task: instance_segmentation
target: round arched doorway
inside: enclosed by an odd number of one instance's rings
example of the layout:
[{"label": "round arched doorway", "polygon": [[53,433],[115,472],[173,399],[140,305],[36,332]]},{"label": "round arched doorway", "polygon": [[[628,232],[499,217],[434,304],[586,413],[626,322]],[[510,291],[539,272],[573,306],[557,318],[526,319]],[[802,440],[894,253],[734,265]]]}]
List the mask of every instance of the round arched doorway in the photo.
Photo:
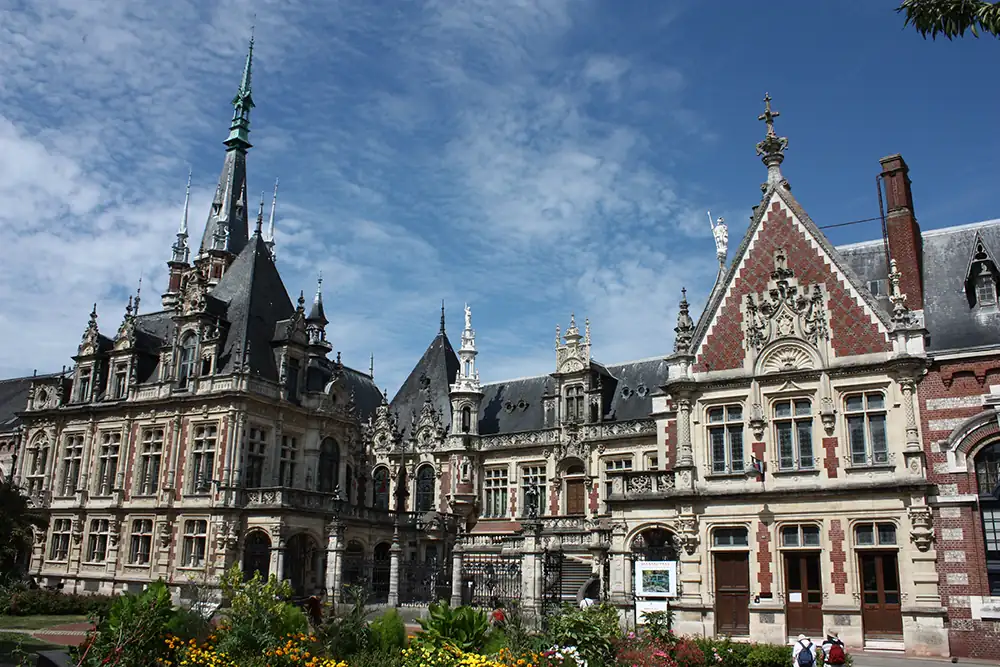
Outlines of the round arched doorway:
[{"label": "round arched doorway", "polygon": [[269,574],[271,543],[269,536],[261,530],[254,530],[245,539],[243,559],[243,567],[244,579],[250,580],[257,572],[262,579],[267,579]]},{"label": "round arched doorway", "polygon": [[298,533],[289,539],[285,547],[283,573],[283,578],[289,581],[296,595],[304,595],[314,592],[317,587],[316,574],[319,569],[319,552],[315,540],[306,533]]},{"label": "round arched doorway", "polygon": [[674,534],[665,528],[653,527],[642,531],[632,540],[631,551],[635,560],[652,561],[678,561],[678,554]]}]

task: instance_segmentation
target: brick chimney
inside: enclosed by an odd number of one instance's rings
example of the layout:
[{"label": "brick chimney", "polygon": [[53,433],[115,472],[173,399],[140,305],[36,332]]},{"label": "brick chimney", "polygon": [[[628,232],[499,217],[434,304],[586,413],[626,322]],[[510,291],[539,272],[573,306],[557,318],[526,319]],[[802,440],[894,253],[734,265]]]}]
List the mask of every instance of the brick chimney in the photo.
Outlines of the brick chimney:
[{"label": "brick chimney", "polygon": [[911,187],[907,166],[901,155],[897,154],[880,159],[882,170],[881,175],[884,185],[887,209],[886,214],[886,230],[890,256],[897,261],[897,268],[901,274],[900,288],[907,297],[906,305],[913,310],[923,310],[923,252],[920,228],[915,217]]}]

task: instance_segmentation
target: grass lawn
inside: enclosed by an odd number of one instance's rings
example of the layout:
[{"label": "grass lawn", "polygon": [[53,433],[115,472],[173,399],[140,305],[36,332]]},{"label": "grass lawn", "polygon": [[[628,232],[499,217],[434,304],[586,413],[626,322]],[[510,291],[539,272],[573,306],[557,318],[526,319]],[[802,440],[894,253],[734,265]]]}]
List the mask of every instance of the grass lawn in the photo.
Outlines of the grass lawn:
[{"label": "grass lawn", "polygon": [[24,655],[33,655],[36,651],[49,650],[66,650],[65,646],[49,643],[22,633],[0,632],[0,665],[17,664],[17,659]]},{"label": "grass lawn", "polygon": [[0,629],[5,629],[10,628],[36,630],[53,626],[86,621],[87,615],[29,615],[27,616],[0,616]]}]

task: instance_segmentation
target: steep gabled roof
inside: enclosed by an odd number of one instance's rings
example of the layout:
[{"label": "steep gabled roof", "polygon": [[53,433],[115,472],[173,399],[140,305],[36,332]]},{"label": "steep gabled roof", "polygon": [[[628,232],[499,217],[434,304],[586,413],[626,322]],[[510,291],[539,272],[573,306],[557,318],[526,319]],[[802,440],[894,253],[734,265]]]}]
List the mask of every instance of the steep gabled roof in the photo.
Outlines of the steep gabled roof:
[{"label": "steep gabled roof", "polygon": [[24,411],[27,407],[27,400],[32,382],[36,380],[61,377],[61,373],[51,374],[5,379],[0,381],[0,433],[6,433],[15,429],[21,423],[17,413]]},{"label": "steep gabled roof", "polygon": [[891,321],[887,310],[870,293],[864,284],[782,183],[776,182],[769,186],[727,271],[711,292],[707,305],[696,326],[691,348],[697,356],[696,367],[700,370],[728,370],[742,367],[744,354],[742,301],[749,295],[764,291],[773,267],[773,252],[780,247],[786,249],[789,267],[802,284],[825,283],[828,292],[833,346],[838,357],[890,349],[887,334]]},{"label": "steep gabled roof", "polygon": [[277,322],[290,318],[294,312],[294,308],[275,265],[260,235],[255,234],[233,262],[210,295],[226,304],[226,318],[230,324],[220,361],[221,373],[231,372],[236,364],[235,352],[238,347],[245,352],[247,343],[250,343],[249,372],[276,382],[278,373],[271,344]]},{"label": "steep gabled roof", "polygon": [[459,368],[458,358],[443,328],[434,339],[402,385],[390,403],[391,410],[397,414],[400,431],[407,436],[413,418],[418,417],[428,395],[432,404],[446,426],[450,424],[451,412],[449,392],[451,384],[455,381]]}]

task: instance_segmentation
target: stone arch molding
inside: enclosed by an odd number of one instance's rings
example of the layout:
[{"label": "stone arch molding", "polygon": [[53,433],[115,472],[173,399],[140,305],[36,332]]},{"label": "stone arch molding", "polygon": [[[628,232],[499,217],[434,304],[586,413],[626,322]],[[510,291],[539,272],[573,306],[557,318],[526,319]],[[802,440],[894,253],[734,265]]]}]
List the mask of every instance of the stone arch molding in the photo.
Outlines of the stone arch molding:
[{"label": "stone arch molding", "polygon": [[815,370],[822,366],[821,360],[816,348],[802,340],[794,338],[781,338],[771,343],[762,350],[755,365],[754,374],[763,375],[802,370]]},{"label": "stone arch molding", "polygon": [[939,450],[947,455],[948,473],[969,473],[969,461],[981,447],[1000,435],[1000,413],[994,408],[989,408],[968,418],[954,428],[947,437],[937,443]]}]

